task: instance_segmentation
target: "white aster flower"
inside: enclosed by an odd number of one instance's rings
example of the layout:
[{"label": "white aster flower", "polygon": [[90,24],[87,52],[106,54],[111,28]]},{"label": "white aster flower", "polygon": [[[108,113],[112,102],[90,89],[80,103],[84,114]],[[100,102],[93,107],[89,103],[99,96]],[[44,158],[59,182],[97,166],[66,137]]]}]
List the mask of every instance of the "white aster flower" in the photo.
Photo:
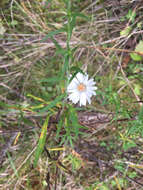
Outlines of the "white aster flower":
[{"label": "white aster flower", "polygon": [[95,90],[98,88],[94,85],[96,84],[93,79],[88,79],[88,75],[87,74],[83,75],[82,73],[77,73],[76,75],[70,83],[67,88],[68,95],[68,99],[72,101],[75,104],[79,102],[80,106],[82,105],[86,106],[86,104],[87,100],[90,105],[91,103],[91,98],[93,95],[97,95],[96,94]]}]

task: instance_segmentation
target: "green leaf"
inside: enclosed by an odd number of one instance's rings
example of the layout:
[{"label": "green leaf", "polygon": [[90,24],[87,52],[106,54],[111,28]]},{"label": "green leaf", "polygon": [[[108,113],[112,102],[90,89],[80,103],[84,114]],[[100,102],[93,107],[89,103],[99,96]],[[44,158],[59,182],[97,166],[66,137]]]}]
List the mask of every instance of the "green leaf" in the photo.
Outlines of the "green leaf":
[{"label": "green leaf", "polygon": [[73,14],[76,18],[77,16],[87,20],[88,22],[90,20],[89,17],[81,13],[75,12],[77,13],[73,13]]},{"label": "green leaf", "polygon": [[7,150],[6,154],[7,152],[8,159],[10,163],[11,167],[14,171],[14,173],[17,178],[19,178],[18,172],[15,166],[14,162],[11,157],[9,152]]},{"label": "green leaf", "polygon": [[70,83],[76,75],[76,74],[80,72],[81,73],[84,75],[85,73],[79,68],[75,66],[74,65],[71,69],[72,72],[72,70],[75,71],[70,79]]},{"label": "green leaf", "polygon": [[41,42],[45,41],[49,38],[51,38],[55,35],[60,33],[65,32],[65,28],[63,28],[53,31],[49,32],[41,41]]},{"label": "green leaf", "polygon": [[43,151],[46,139],[46,136],[48,124],[50,116],[50,115],[49,113],[42,127],[41,133],[37,147],[35,154],[34,167],[38,166],[37,165],[37,161],[38,163],[39,158],[41,155]]},{"label": "green leaf", "polygon": [[116,163],[114,167],[116,167],[114,168],[120,171],[123,172],[125,171],[123,163]]},{"label": "green leaf", "polygon": [[17,20],[13,20],[10,24],[13,26],[14,26],[18,25],[18,21]]},{"label": "green leaf", "polygon": [[60,118],[60,120],[57,125],[56,139],[60,138],[59,137],[60,132],[63,126],[64,120],[64,113]]},{"label": "green leaf", "polygon": [[52,84],[57,84],[57,83],[60,79],[61,81],[60,76],[55,76],[53,77],[52,77],[40,80],[39,82],[46,82]]},{"label": "green leaf", "polygon": [[66,53],[64,58],[65,60],[64,59],[64,64],[62,68],[61,77],[62,78],[65,76],[66,72],[69,68],[69,57],[68,53]]},{"label": "green leaf", "polygon": [[9,105],[1,101],[0,102],[0,106],[4,108],[6,108],[11,107]]},{"label": "green leaf", "polygon": [[126,14],[126,18],[130,20],[132,22],[134,22],[136,16],[136,12],[131,10],[129,10],[127,16]]},{"label": "green leaf", "polygon": [[132,59],[132,60],[137,61],[141,61],[142,59],[143,58],[139,55],[135,53],[130,53],[130,55]]},{"label": "green leaf", "polygon": [[134,86],[134,90],[137,95],[140,95],[141,93],[141,86],[139,84],[135,84]]},{"label": "green leaf", "polygon": [[[135,49],[136,53],[137,52],[143,53],[143,42],[141,39],[140,41],[137,45]],[[135,61],[141,61],[142,60],[142,56],[139,55],[135,53],[130,53],[131,58]]]},{"label": "green leaf", "polygon": [[44,102],[42,103],[47,103],[45,100],[39,97],[37,97],[31,94],[27,94],[27,96],[32,98],[37,101]]},{"label": "green leaf", "polygon": [[73,71],[77,73],[79,72],[83,74],[85,73],[79,68],[80,67],[74,66],[72,68],[71,66],[71,71]]},{"label": "green leaf", "polygon": [[130,175],[127,175],[131,178],[133,178],[137,177],[137,173],[134,171],[128,174]]},{"label": "green leaf", "polygon": [[107,145],[104,141],[100,143],[100,146],[104,147],[108,146]]},{"label": "green leaf", "polygon": [[55,104],[61,103],[61,101],[65,96],[66,94],[65,93],[63,94],[62,95],[57,97],[58,98],[54,98],[56,99],[50,102],[52,103],[49,103],[49,105],[44,107],[44,108],[39,111],[39,113],[45,112],[54,107],[55,106],[57,105]]},{"label": "green leaf", "polygon": [[123,145],[123,149],[126,151],[130,148],[136,147],[136,144],[132,141],[127,141],[129,142],[125,142]]},{"label": "green leaf", "polygon": [[142,22],[138,22],[137,25],[137,26],[140,30],[142,27]]},{"label": "green leaf", "polygon": [[143,106],[142,106],[139,112],[139,116],[138,117],[139,121],[142,121],[143,123]]},{"label": "green leaf", "polygon": [[73,129],[74,129],[75,137],[76,139],[78,137],[79,133],[79,129],[80,125],[78,123],[78,119],[77,114],[75,110],[72,106],[70,106],[69,113],[69,119],[71,120]]},{"label": "green leaf", "polygon": [[22,120],[24,123],[30,126],[30,125],[33,126],[33,122],[28,119],[23,117]]},{"label": "green leaf", "polygon": [[103,185],[98,188],[100,190],[111,190],[105,185]]},{"label": "green leaf", "polygon": [[70,32],[69,30],[70,33],[70,37],[72,34],[72,32],[76,24],[76,15],[72,14],[72,17],[70,25]]},{"label": "green leaf", "polygon": [[50,39],[52,40],[56,47],[57,48],[56,52],[57,56],[59,54],[64,56],[66,51],[66,50],[62,48],[60,44],[57,42],[53,36],[52,35]]},{"label": "green leaf", "polygon": [[71,121],[72,131],[74,134],[74,140],[76,140],[79,135],[80,133],[81,135],[80,130],[82,128],[87,128],[79,124],[78,117],[76,110],[76,108],[74,108],[71,104],[69,107],[68,113],[69,111],[69,116],[68,114],[69,120],[69,124]]},{"label": "green leaf", "polygon": [[132,28],[130,27],[132,26],[127,26],[127,27],[123,29],[120,33],[120,36],[128,36]]}]

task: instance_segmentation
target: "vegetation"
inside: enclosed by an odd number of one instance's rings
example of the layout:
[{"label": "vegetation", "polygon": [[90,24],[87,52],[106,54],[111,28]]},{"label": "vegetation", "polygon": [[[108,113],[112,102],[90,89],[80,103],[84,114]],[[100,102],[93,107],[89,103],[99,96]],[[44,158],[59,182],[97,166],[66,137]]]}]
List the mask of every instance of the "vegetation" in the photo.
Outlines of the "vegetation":
[{"label": "vegetation", "polygon": [[[31,190],[35,189],[47,190],[65,190],[69,189],[80,190],[114,190],[143,189],[143,154],[142,150],[143,142],[143,101],[142,96],[143,90],[142,86],[143,78],[143,7],[141,1],[119,1],[101,0],[95,1],[85,0],[40,0],[34,1],[24,0],[0,1],[0,114],[0,189]],[[67,87],[78,72],[86,73],[96,81],[97,90],[91,105],[83,106],[76,105],[68,100]]]}]

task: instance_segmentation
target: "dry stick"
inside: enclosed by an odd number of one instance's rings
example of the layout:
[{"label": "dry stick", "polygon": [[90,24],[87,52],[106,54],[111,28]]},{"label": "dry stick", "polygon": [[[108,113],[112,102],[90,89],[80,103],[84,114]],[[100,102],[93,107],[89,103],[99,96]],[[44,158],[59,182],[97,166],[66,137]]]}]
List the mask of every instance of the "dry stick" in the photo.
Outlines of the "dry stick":
[{"label": "dry stick", "polygon": [[99,50],[107,50],[119,52],[131,53],[135,53],[141,56],[143,56],[143,52],[136,51],[124,49],[116,48],[114,48],[110,47],[112,48],[107,48],[99,46],[85,46],[88,48],[93,48]]},{"label": "dry stick", "polygon": [[28,128],[21,130],[13,130],[9,131],[11,130],[7,131],[1,131],[0,129],[0,137],[2,134],[2,136],[10,134],[20,133],[19,132],[23,134],[24,133],[28,132],[29,130],[29,132],[35,129],[37,129],[37,127],[33,126],[29,126]]}]

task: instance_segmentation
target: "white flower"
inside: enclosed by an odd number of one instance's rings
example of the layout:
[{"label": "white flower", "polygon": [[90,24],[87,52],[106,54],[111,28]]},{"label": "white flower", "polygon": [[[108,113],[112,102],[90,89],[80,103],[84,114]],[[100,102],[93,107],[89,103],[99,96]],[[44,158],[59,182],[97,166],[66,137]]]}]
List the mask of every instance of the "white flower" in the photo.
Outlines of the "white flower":
[{"label": "white flower", "polygon": [[88,79],[88,75],[87,74],[83,75],[82,73],[77,73],[76,75],[70,83],[67,88],[68,95],[68,99],[70,100],[75,104],[79,102],[81,107],[81,105],[87,106],[86,105],[87,100],[89,104],[91,103],[91,99],[92,95],[96,95],[95,90],[98,88],[94,85],[96,84],[93,79]]}]

